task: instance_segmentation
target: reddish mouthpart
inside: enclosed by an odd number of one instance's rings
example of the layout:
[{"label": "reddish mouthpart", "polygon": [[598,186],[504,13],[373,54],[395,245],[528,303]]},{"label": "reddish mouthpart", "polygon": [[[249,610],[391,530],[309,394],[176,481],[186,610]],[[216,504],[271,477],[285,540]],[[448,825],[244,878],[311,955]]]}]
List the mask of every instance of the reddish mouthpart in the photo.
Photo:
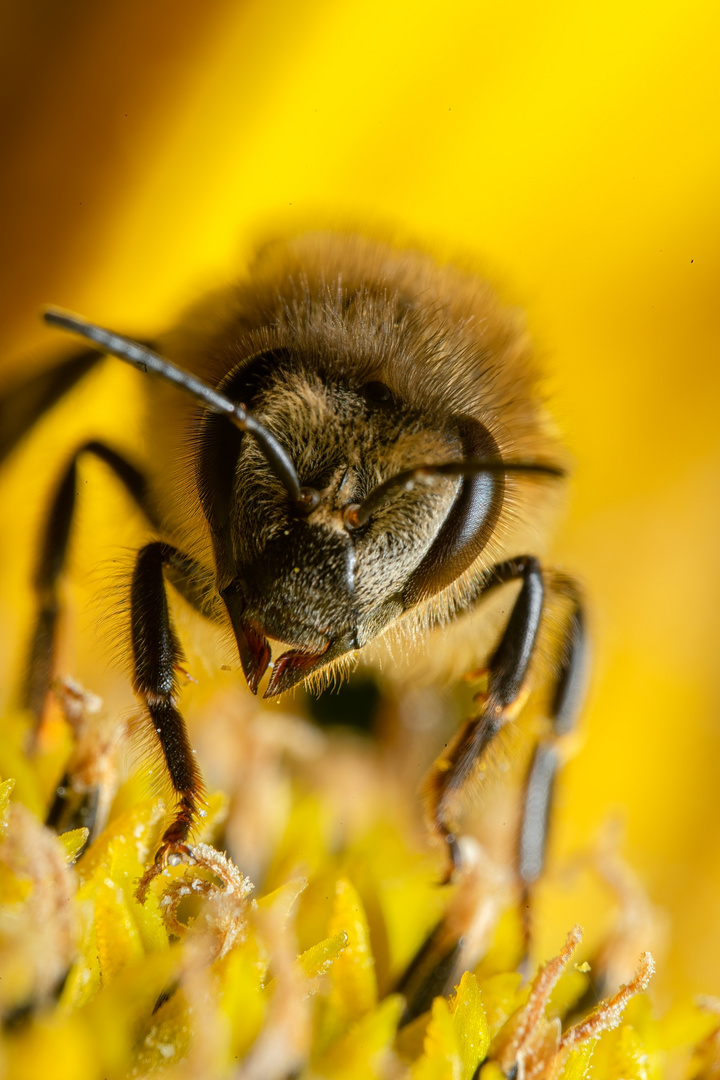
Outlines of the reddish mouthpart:
[{"label": "reddish mouthpart", "polygon": [[258,687],[271,659],[271,650],[268,642],[263,633],[253,623],[245,622],[237,630],[236,635],[239,653],[244,673],[249,687],[253,693],[257,694]]},{"label": "reddish mouthpart", "polygon": [[275,662],[270,681],[264,695],[265,699],[271,697],[290,689],[310,673],[319,663],[325,655],[330,643],[326,647],[321,653],[311,654],[299,651],[289,651],[281,655]]}]

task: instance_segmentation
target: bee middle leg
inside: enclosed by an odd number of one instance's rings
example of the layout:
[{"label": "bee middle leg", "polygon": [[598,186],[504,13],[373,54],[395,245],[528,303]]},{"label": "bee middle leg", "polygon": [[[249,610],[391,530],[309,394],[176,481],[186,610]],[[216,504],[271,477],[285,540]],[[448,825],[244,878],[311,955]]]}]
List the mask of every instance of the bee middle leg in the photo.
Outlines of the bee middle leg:
[{"label": "bee middle leg", "polygon": [[76,504],[77,474],[78,461],[84,454],[90,454],[105,462],[121,482],[150,523],[157,524],[149,502],[145,477],[133,464],[112,448],[99,441],[90,441],[81,446],[74,452],[56,489],[45,524],[33,581],[38,604],[38,611],[32,634],[24,684],[22,690],[22,703],[34,716],[36,724],[34,738],[41,723],[53,674],[57,622],[60,614],[59,583],[66,561]]},{"label": "bee middle leg", "polygon": [[525,781],[522,817],[517,855],[517,872],[521,883],[525,946],[527,952],[531,935],[531,889],[544,870],[547,841],[556,775],[562,763],[561,739],[573,730],[585,693],[588,652],[584,614],[579,591],[572,579],[562,578],[554,582],[555,590],[570,601],[571,607],[566,624],[548,712],[549,730],[536,746]]},{"label": "bee middle leg", "polygon": [[[61,615],[60,582],[66,563],[76,506],[79,460],[88,453],[104,462],[124,487],[147,520],[153,525],[157,525],[147,493],[147,484],[143,473],[122,455],[105,443],[93,439],[75,450],[67,464],[53,495],[43,529],[33,579],[37,603],[37,611],[30,639],[24,679],[20,694],[21,703],[33,716],[35,723],[28,748],[31,753],[35,749],[55,671],[55,651],[58,621]],[[98,791],[86,791],[78,803],[75,797],[72,774],[66,772],[60,781],[46,819],[49,827],[62,831],[82,826],[87,827],[92,835],[97,825]]]}]

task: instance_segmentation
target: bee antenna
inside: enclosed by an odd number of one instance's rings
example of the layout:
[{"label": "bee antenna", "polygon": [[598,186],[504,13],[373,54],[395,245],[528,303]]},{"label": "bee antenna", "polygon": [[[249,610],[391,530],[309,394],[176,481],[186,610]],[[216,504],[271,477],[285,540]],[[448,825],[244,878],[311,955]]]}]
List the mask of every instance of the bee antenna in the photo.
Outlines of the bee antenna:
[{"label": "bee antenna", "polygon": [[183,390],[211,412],[224,416],[239,429],[246,432],[255,439],[269,466],[295,503],[302,509],[307,501],[307,494],[300,486],[294,464],[288,453],[266,427],[241,405],[234,402],[200,379],[163,358],[145,346],[60,309],[47,308],[42,316],[47,324],[76,334],[97,345],[104,351],[132,365],[142,372],[156,374]]},{"label": "bee antenna", "polygon": [[557,466],[543,463],[491,461],[480,459],[465,459],[456,461],[422,465],[397,473],[375,487],[360,504],[353,504],[347,507],[344,514],[344,520],[346,527],[352,530],[364,526],[370,518],[386,502],[390,495],[398,489],[412,490],[418,481],[431,481],[438,476],[469,476],[483,473],[490,474],[505,474],[509,473],[530,474],[560,479],[566,475],[565,470]]}]

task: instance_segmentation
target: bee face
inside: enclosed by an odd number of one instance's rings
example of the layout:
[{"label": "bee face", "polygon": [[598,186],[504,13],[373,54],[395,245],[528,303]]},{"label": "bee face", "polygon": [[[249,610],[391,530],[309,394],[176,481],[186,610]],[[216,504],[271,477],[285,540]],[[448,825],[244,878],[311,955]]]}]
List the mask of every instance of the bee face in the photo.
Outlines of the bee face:
[{"label": "bee face", "polygon": [[406,608],[402,591],[432,546],[456,498],[462,482],[454,476],[396,491],[361,528],[351,526],[347,513],[404,465],[463,458],[462,439],[449,422],[438,431],[438,418],[411,406],[377,379],[364,382],[348,373],[338,380],[329,378],[315,363],[284,349],[258,355],[227,378],[223,390],[242,397],[257,419],[280,441],[293,461],[302,488],[313,493],[311,507],[295,507],[254,441],[244,434],[237,439],[214,423],[204,434],[201,484],[210,521],[217,525],[217,476],[210,471],[222,440],[225,466],[233,458],[221,563],[228,567],[227,596],[237,636],[255,644],[245,656],[249,684],[257,685],[269,656],[263,639],[272,638],[291,647],[279,660],[282,682],[274,673],[269,692],[288,687],[291,673],[302,677],[333,657],[361,648]]}]

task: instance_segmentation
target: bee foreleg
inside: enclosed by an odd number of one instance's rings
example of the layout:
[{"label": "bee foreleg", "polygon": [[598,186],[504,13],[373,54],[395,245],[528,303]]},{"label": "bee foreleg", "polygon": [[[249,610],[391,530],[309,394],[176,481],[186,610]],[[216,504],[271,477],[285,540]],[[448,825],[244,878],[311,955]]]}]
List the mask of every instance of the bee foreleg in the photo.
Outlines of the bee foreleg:
[{"label": "bee foreleg", "polygon": [[192,562],[166,543],[154,542],[141,549],[138,555],[131,586],[131,627],[134,664],[134,689],[144,704],[157,736],[177,802],[173,819],[163,835],[154,863],[141,880],[136,894],[142,903],[149,884],[175,854],[192,855],[186,842],[200,815],[204,799],[204,786],[183,718],[177,707],[177,670],[184,658],[170,615],[163,571],[165,565],[172,564],[176,571],[183,561]]},{"label": "bee foreleg", "polygon": [[446,841],[451,860],[450,875],[460,862],[459,850],[455,834],[462,790],[495,736],[522,705],[527,672],[535,647],[543,609],[544,587],[539,561],[531,556],[525,556],[496,565],[488,589],[520,577],[522,585],[499,644],[488,664],[488,692],[480,714],[468,720],[435,764],[426,783],[431,824],[435,832]]}]

